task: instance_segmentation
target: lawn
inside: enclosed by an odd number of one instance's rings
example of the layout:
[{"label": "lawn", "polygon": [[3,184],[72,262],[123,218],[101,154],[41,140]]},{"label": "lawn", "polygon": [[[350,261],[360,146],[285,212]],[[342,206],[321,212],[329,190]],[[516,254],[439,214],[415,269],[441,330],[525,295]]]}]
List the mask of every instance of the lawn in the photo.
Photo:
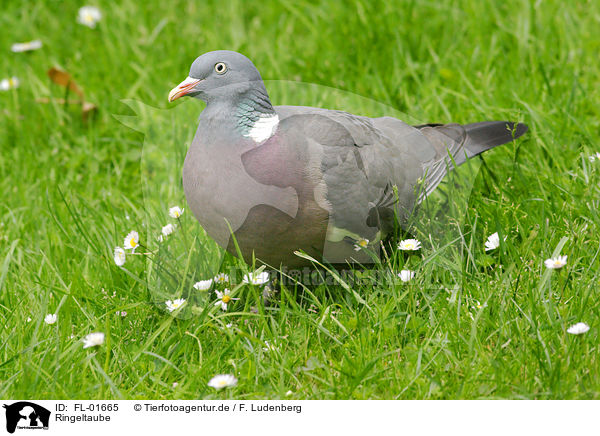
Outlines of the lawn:
[{"label": "lawn", "polygon": [[[600,149],[599,3],[591,1],[411,1],[290,2],[196,1],[95,2],[103,16],[94,29],[76,22],[80,3],[44,0],[29,4],[10,0],[0,11],[0,78],[18,77],[20,86],[0,93],[0,388],[0,398],[75,399],[194,399],[198,398],[301,399],[596,399],[600,397],[600,301],[598,297],[600,160],[588,158]],[[410,122],[469,122],[503,119],[528,123],[530,130],[523,138],[484,154],[453,174],[426,203],[424,216],[412,231],[423,247],[411,255],[395,250],[354,283],[342,279],[316,286],[287,285],[266,305],[259,285],[229,284],[236,298],[225,312],[215,305],[215,293],[193,289],[192,284],[222,271],[238,279],[253,268],[222,252],[204,233],[187,208],[179,171],[204,103],[190,99],[178,104],[167,103],[167,92],[187,76],[190,64],[199,54],[216,49],[239,50],[259,68],[274,104],[314,105],[370,116],[393,115]],[[47,73],[52,66],[68,72],[97,110],[83,119],[80,104],[60,104],[59,99],[78,99],[77,94],[51,81]],[[141,245],[122,267],[115,265],[113,251],[131,230],[139,232]],[[238,385],[218,391],[206,384],[216,374],[234,374]],[[40,39],[44,47],[28,53],[11,53],[12,43]],[[105,333],[104,344],[84,349],[81,339],[93,331]],[[562,269],[548,270],[543,261],[559,253],[569,257]],[[500,232],[500,247],[486,252],[484,243],[493,232]],[[186,297],[185,307],[170,314],[164,301]],[[580,321],[591,326],[586,334],[570,335],[566,329]],[[162,226],[176,225],[175,233],[158,242]],[[396,275],[408,267],[417,274],[405,283]],[[169,217],[168,209],[176,205],[186,210],[179,219]],[[48,313],[58,315],[53,325],[43,321]]]}]

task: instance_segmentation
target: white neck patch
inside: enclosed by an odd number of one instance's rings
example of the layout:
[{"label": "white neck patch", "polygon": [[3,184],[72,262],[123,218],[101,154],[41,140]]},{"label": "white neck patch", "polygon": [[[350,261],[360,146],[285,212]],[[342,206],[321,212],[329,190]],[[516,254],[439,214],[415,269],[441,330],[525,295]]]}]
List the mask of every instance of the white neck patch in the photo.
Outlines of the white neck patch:
[{"label": "white neck patch", "polygon": [[279,118],[277,114],[271,114],[273,115],[262,116],[256,121],[245,136],[252,138],[256,142],[262,142],[271,137],[274,133],[276,129],[279,122]]}]

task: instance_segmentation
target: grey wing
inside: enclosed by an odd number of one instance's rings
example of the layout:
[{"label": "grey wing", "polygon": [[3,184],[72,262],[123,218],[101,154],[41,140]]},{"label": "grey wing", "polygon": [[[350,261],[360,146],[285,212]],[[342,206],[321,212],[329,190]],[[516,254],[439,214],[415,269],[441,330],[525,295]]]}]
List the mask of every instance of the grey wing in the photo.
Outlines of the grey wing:
[{"label": "grey wing", "polygon": [[324,257],[333,262],[341,262],[354,254],[354,244],[360,239],[377,240],[385,223],[393,223],[393,213],[389,213],[396,205],[393,186],[397,186],[399,191],[404,191],[411,178],[417,180],[422,170],[414,166],[407,171],[399,171],[399,164],[408,157],[402,147],[395,147],[373,124],[371,118],[357,117],[343,112],[306,108],[299,108],[279,114],[282,119],[279,130],[284,136],[286,147],[296,148],[300,145],[305,150],[302,155],[307,173],[309,173],[315,201],[329,213]]},{"label": "grey wing", "polygon": [[[459,129],[448,126],[446,130],[432,128],[416,128],[394,118],[386,117],[373,119],[354,115],[345,112],[306,107],[280,106],[275,108],[283,121],[293,125],[307,138],[312,171],[315,178],[315,186],[319,186],[321,190],[318,195],[326,205],[330,215],[327,240],[331,242],[352,241],[363,238],[373,241],[383,236],[393,228],[395,214],[402,220],[410,214],[415,203],[433,190],[448,171],[449,155],[458,156],[464,140]],[[314,162],[319,164],[316,172]]]}]

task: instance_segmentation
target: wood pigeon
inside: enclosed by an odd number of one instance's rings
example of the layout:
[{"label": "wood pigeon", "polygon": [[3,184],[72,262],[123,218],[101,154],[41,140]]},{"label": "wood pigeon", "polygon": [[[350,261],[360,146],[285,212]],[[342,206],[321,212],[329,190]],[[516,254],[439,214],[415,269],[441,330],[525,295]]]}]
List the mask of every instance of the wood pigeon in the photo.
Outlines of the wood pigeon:
[{"label": "wood pigeon", "polygon": [[186,156],[183,169],[183,185],[187,201],[194,215],[205,230],[219,245],[236,255],[236,242],[247,263],[254,259],[271,266],[293,268],[305,266],[309,261],[293,253],[300,249],[317,260],[334,264],[369,261],[369,248],[374,248],[393,231],[395,220],[403,225],[415,207],[436,187],[451,168],[491,148],[515,140],[527,131],[527,125],[503,121],[491,121],[468,124],[429,124],[413,126],[393,117],[369,118],[335,110],[297,106],[273,106],[258,70],[246,56],[232,51],[213,51],[201,55],[191,65],[189,76],[169,93],[170,102],[184,96],[196,97],[207,103],[201,114],[195,136]]}]

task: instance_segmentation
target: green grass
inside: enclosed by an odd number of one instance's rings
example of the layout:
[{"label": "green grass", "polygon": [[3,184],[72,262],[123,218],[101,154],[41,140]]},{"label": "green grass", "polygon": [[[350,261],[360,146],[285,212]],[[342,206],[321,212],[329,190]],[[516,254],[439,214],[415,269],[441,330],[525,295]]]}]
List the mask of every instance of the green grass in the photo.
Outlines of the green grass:
[{"label": "green grass", "polygon": [[[0,16],[0,77],[19,76],[21,88],[0,94],[0,398],[280,398],[313,399],[598,398],[600,390],[598,269],[600,168],[586,156],[600,150],[598,2],[459,1],[347,2],[189,2],[99,2],[104,18],[95,30],[75,22],[79,4],[46,0],[24,6],[18,0],[3,6]],[[484,155],[467,206],[456,208],[452,182],[444,185],[428,206],[436,222],[420,224],[423,251],[409,258],[398,253],[374,269],[381,279],[350,286],[286,287],[271,306],[263,306],[257,288],[241,287],[235,293],[240,298],[226,315],[213,306],[214,297],[193,295],[183,316],[173,317],[153,302],[188,293],[198,270],[220,265],[220,253],[186,210],[180,228],[159,254],[129,258],[123,270],[113,264],[112,251],[130,229],[138,230],[147,249],[158,250],[155,236],[168,221],[167,207],[185,202],[178,171],[203,104],[190,100],[168,111],[167,92],[186,76],[192,59],[213,49],[233,49],[250,56],[266,80],[274,104],[318,105],[367,115],[404,114],[422,122],[471,122],[488,119],[512,119],[529,124],[527,137]],[[76,108],[35,102],[42,97],[62,98],[65,91],[50,82],[45,72],[54,65],[68,70],[99,109],[96,118],[85,124]],[[240,381],[235,388],[217,392],[205,384],[217,373],[234,373]],[[542,264],[560,244],[569,258],[566,268],[549,273]],[[32,53],[12,54],[11,43],[40,38],[45,47]],[[94,330],[108,335],[104,346],[84,350],[79,339]],[[482,242],[495,230],[508,237],[500,249],[485,255]],[[405,285],[393,277],[406,261],[418,275]],[[583,336],[567,335],[567,326],[583,320],[592,328]],[[58,313],[58,322],[50,327],[42,320],[47,313]],[[236,260],[226,255],[223,268],[243,268]],[[275,345],[276,351],[264,351],[264,340]],[[123,100],[140,101],[133,111]],[[144,121],[155,121],[154,131]]]}]

